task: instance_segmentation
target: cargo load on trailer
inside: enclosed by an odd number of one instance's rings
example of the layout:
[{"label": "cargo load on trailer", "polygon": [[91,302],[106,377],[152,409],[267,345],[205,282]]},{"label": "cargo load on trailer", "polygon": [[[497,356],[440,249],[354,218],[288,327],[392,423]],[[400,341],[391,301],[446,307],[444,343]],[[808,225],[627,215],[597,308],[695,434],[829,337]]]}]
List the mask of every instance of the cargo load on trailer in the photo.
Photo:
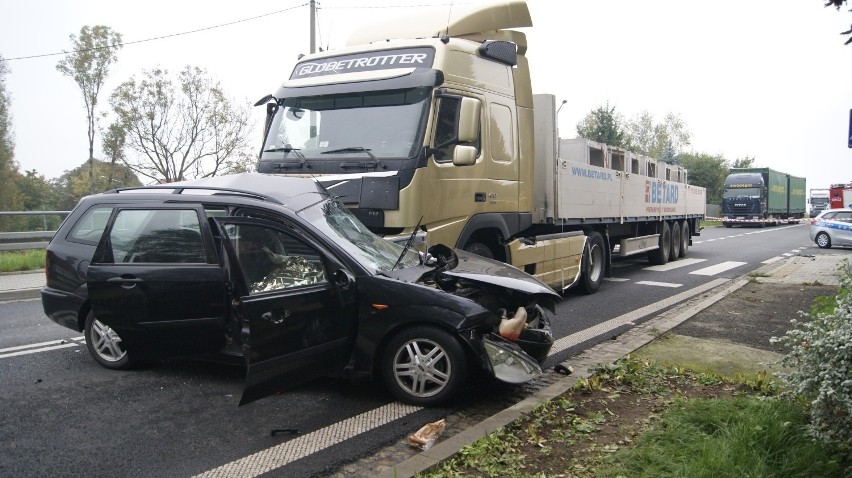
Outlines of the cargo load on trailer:
[{"label": "cargo load on trailer", "polygon": [[660,264],[685,256],[694,236],[698,236],[706,205],[705,189],[688,184],[688,172],[681,167],[587,139],[562,139],[559,135],[554,94],[532,94],[525,33],[513,29],[533,26],[527,5],[522,0],[496,4],[459,6],[383,25],[367,27],[353,35],[346,47],[302,57],[279,89],[257,103],[267,107],[266,135],[257,168],[260,173],[312,176],[346,204],[373,232],[401,240],[413,237],[430,246],[440,243],[512,264],[560,291],[577,285],[587,292],[595,292],[609,271],[612,255],[647,254],[651,263]]},{"label": "cargo load on trailer", "polygon": [[731,227],[735,225],[764,227],[768,225],[797,222],[804,217],[806,210],[806,179],[794,176],[767,168],[731,168],[724,184],[721,208],[724,227]]}]

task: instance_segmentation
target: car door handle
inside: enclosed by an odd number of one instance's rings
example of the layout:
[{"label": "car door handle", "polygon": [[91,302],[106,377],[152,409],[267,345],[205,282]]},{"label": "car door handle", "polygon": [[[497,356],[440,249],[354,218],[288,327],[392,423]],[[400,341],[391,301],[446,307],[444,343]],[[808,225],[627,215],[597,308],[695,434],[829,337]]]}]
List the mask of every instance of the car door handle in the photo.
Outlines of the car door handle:
[{"label": "car door handle", "polygon": [[129,277],[122,276],[118,277],[114,277],[107,279],[106,283],[119,283],[122,288],[129,289],[135,287],[136,283],[142,283],[143,281],[142,279],[134,277]]},{"label": "car door handle", "polygon": [[275,325],[283,323],[286,318],[289,317],[290,313],[287,309],[282,313],[278,314],[274,314],[271,312],[266,312],[261,315],[261,319],[270,322]]}]

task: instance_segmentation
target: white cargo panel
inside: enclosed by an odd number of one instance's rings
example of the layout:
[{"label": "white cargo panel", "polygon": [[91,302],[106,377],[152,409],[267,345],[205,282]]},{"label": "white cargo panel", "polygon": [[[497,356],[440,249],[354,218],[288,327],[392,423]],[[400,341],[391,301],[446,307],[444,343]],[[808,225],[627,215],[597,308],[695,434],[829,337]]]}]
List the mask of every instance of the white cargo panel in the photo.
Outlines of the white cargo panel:
[{"label": "white cargo panel", "polygon": [[706,193],[703,187],[687,185],[687,171],[680,166],[672,165],[622,149],[582,138],[566,139],[559,138],[555,120],[556,104],[554,95],[534,95],[535,127],[536,134],[533,203],[534,222],[543,222],[549,219],[575,221],[616,222],[704,216],[706,208]]}]

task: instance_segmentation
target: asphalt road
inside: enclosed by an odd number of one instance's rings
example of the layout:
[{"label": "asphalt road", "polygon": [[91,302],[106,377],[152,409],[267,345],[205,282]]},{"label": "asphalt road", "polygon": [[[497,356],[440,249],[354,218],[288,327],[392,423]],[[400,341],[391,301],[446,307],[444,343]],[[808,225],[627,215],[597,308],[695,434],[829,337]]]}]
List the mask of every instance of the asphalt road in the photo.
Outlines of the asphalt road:
[{"label": "asphalt road", "polygon": [[[100,368],[88,354],[80,336],[47,320],[38,300],[0,303],[0,476],[134,476],[187,477],[206,473],[210,476],[227,476],[235,472],[250,476],[312,476],[328,474],[386,444],[397,441],[425,423],[461,410],[474,416],[507,405],[530,391],[531,386],[508,386],[489,382],[477,384],[450,409],[419,409],[396,403],[377,386],[322,379],[239,408],[243,368],[188,360],[173,360],[122,373]],[[642,257],[615,260],[612,276],[597,294],[588,296],[570,291],[558,308],[554,328],[557,345],[547,363],[548,367],[601,340],[605,340],[623,330],[606,326],[612,319],[630,317],[638,323],[726,279],[738,277],[786,254],[822,254],[809,240],[807,225],[757,229],[705,229],[690,248],[688,257],[654,269]],[[283,429],[296,430],[295,434],[270,432]]]}]

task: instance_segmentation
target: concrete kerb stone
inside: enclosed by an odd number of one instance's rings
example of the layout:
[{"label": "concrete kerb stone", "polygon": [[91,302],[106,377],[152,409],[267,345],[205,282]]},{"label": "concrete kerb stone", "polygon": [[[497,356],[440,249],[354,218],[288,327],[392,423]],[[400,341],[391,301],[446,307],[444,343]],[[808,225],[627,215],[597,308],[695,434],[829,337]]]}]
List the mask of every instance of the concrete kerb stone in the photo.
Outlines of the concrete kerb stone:
[{"label": "concrete kerb stone", "polygon": [[[642,323],[622,334],[615,340],[600,343],[562,363],[565,367],[571,367],[575,371],[569,376],[562,376],[553,371],[547,372],[559,376],[551,385],[534,393],[529,397],[469,428],[404,461],[380,471],[376,476],[380,478],[395,478],[412,477],[438,465],[456,454],[462,448],[528,414],[540,405],[561,395],[569,390],[582,378],[587,378],[593,374],[590,370],[601,364],[612,363],[648,344],[660,336],[747,284],[752,277],[762,281],[776,272],[785,277],[783,283],[811,283],[817,280],[824,284],[831,284],[829,270],[836,278],[839,260],[837,255],[821,255],[808,257],[798,256],[764,265],[754,271],[721,285]],[[809,268],[802,259],[819,263]]]},{"label": "concrete kerb stone", "polygon": [[6,273],[0,273],[0,302],[5,301],[31,299],[40,297],[40,292],[44,284],[44,271],[26,271],[28,272]]}]

